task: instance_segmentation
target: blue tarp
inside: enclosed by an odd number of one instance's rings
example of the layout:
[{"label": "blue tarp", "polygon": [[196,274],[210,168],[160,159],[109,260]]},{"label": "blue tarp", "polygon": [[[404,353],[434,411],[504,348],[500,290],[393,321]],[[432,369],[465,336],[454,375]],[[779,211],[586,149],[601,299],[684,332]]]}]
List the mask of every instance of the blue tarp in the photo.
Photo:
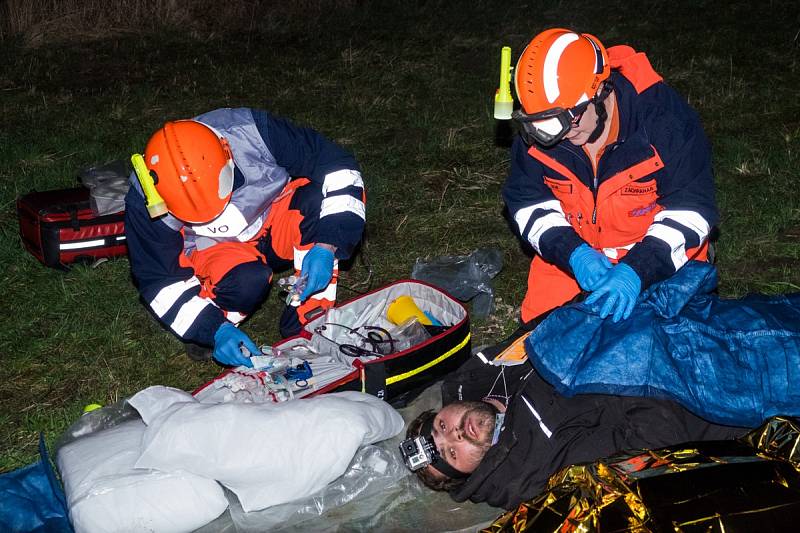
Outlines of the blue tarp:
[{"label": "blue tarp", "polygon": [[653,286],[642,294],[630,318],[615,324],[609,319],[603,320],[581,302],[555,310],[535,329],[526,342],[529,359],[540,374],[562,394],[597,393],[672,398],[699,416],[716,423],[754,427],[772,415],[800,416],[800,293],[774,296],[753,295],[738,299],[725,299],[713,294],[717,284],[717,269],[706,263],[691,261],[670,278]]},{"label": "blue tarp", "polygon": [[40,461],[22,468],[0,475],[0,531],[7,532],[68,533],[73,531],[67,516],[65,499],[59,483],[54,474],[42,437],[40,436],[39,448],[40,452]]}]

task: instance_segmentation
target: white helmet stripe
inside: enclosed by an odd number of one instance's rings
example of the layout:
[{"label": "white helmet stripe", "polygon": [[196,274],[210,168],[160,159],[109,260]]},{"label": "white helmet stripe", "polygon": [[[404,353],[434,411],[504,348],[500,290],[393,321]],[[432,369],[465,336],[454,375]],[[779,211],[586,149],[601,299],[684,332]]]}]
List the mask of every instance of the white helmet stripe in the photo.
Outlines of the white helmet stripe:
[{"label": "white helmet stripe", "polygon": [[576,33],[568,33],[558,37],[547,52],[545,59],[543,70],[543,80],[545,95],[549,103],[553,103],[560,96],[560,89],[558,83],[558,66],[562,55],[567,46],[580,38]]}]

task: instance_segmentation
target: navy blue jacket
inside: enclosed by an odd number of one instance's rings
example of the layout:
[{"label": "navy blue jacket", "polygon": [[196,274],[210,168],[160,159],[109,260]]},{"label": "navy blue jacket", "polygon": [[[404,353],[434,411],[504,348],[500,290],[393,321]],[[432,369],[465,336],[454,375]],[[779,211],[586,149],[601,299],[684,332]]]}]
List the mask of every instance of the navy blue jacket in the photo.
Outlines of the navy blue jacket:
[{"label": "navy blue jacket", "polygon": [[[198,313],[196,302],[201,287],[194,280],[194,270],[179,266],[179,256],[185,250],[182,234],[159,219],[152,220],[147,212],[142,194],[138,187],[132,186],[126,198],[126,234],[133,277],[141,296],[161,322],[184,341],[213,346],[213,334],[226,319],[220,309],[214,305],[205,305]],[[325,184],[326,176],[339,170],[348,169],[360,172],[358,164],[352,155],[314,130],[296,126],[289,121],[260,110],[250,110],[259,133],[278,164],[286,170],[290,176],[310,178],[314,182]],[[337,249],[336,256],[340,259],[347,259],[361,238],[364,225],[362,197],[364,186],[350,186],[331,191],[328,196],[350,196],[361,208],[360,214],[345,210],[324,216],[325,223],[317,225],[316,241],[334,245]],[[174,290],[181,293],[168,300],[167,309],[155,311],[159,293],[164,290]],[[245,178],[237,167],[234,171],[234,190],[242,186]],[[174,325],[177,320],[184,323],[179,332]],[[189,318],[176,319],[180,316]]]},{"label": "navy blue jacket", "polygon": [[[619,114],[619,131],[617,140],[606,148],[599,161],[596,176],[589,158],[583,149],[565,140],[550,148],[536,148],[574,173],[586,187],[594,191],[613,176],[653,156],[653,147],[663,161],[663,168],[637,181],[657,180],[657,204],[663,208],[642,239],[621,259],[635,270],[641,279],[644,288],[671,275],[687,261],[685,250],[700,246],[718,221],[711,161],[711,150],[697,115],[675,91],[663,82],[658,82],[638,94],[629,79],[613,70],[611,76]],[[512,147],[510,172],[503,190],[503,197],[520,233],[545,260],[570,273],[569,256],[584,241],[566,220],[551,189],[544,181],[545,176],[557,180],[566,180],[565,176],[529,155],[527,146],[518,136]],[[613,216],[628,216],[621,212]]]}]

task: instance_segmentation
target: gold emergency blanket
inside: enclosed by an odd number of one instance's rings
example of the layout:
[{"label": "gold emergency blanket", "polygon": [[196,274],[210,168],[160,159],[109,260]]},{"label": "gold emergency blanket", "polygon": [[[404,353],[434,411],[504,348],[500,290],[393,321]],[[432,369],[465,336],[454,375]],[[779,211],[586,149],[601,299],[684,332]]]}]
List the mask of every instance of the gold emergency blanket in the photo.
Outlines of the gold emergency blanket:
[{"label": "gold emergency blanket", "polygon": [[800,520],[800,419],[773,416],[760,427],[738,440],[701,442],[617,456],[585,465],[568,467],[551,477],[546,490],[538,497],[520,504],[517,509],[505,513],[483,531],[488,533],[555,532],[643,532],[670,531],[680,532],[709,531],[796,531]]}]

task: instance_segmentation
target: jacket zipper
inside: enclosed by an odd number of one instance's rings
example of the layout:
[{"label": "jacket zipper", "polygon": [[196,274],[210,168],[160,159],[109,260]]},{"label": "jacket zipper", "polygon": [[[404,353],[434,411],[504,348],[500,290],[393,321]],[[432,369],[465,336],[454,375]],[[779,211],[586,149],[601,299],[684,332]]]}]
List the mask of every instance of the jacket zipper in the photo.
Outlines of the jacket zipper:
[{"label": "jacket zipper", "polygon": [[596,173],[589,160],[588,162],[588,157],[582,149],[577,149],[573,150],[571,145],[564,145],[563,148],[564,149],[580,156],[581,161],[587,166],[592,173],[593,178],[590,184],[590,188],[593,198],[593,205],[591,221],[592,224],[596,225],[597,211],[597,199],[599,186],[598,179],[598,173],[603,158],[608,153],[613,151],[622,143],[618,140],[607,147],[598,162],[598,171]]}]

